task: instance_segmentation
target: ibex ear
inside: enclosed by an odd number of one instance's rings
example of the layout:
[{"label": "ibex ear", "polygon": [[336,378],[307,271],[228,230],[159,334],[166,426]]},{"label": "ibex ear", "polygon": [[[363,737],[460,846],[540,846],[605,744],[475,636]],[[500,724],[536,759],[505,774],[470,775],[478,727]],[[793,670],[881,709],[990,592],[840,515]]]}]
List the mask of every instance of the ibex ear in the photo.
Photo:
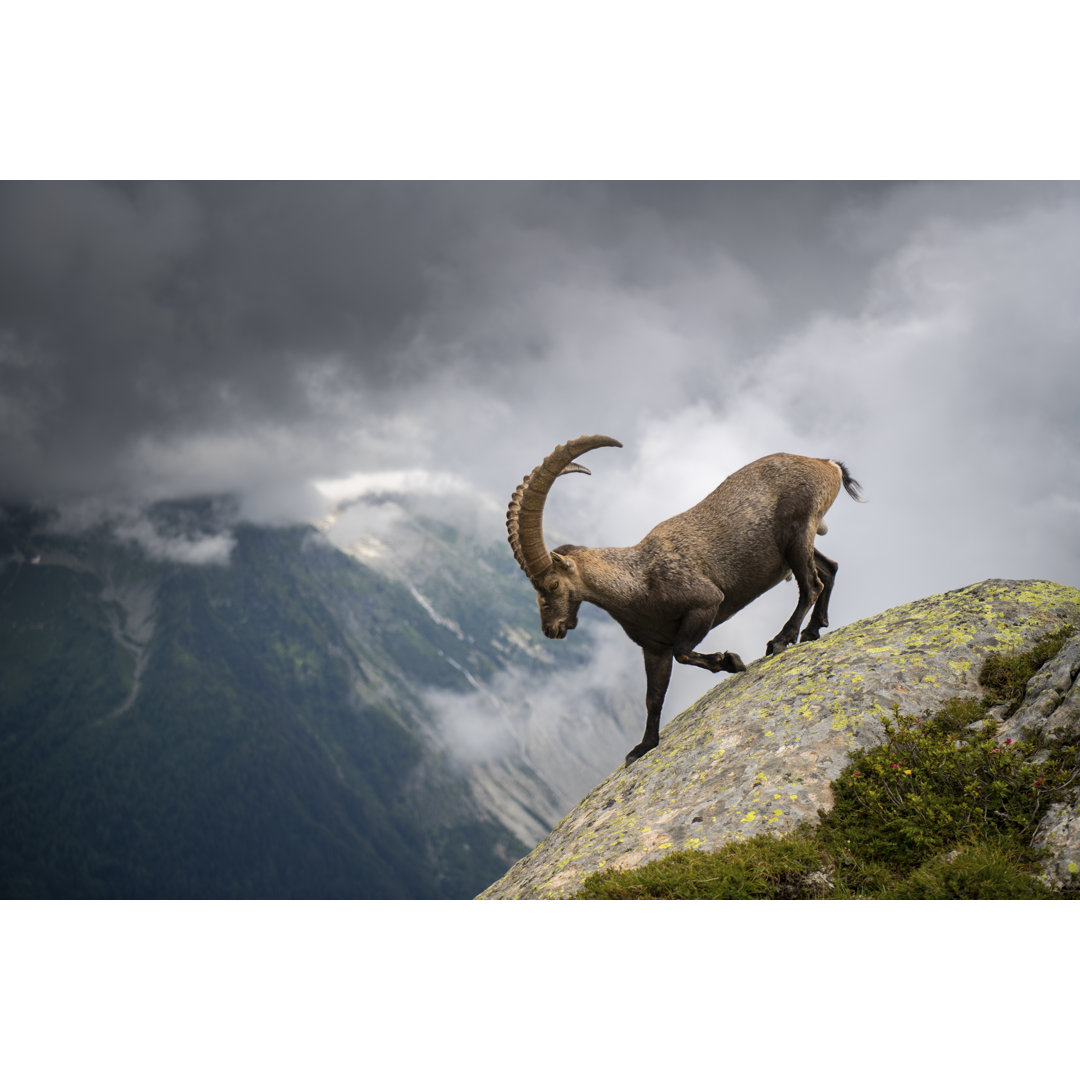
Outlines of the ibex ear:
[{"label": "ibex ear", "polygon": [[574,569],[574,561],[570,558],[552,551],[551,556],[553,564],[557,569],[571,571]]}]

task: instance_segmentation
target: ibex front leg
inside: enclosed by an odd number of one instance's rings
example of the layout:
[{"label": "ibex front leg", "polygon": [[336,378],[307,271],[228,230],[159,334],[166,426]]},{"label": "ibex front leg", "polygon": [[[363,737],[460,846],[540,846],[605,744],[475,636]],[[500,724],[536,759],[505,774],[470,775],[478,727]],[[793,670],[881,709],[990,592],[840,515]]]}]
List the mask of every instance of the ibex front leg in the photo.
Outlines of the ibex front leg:
[{"label": "ibex front leg", "polygon": [[[701,608],[690,611],[683,617],[673,651],[675,660],[682,664],[701,667],[713,673],[724,672],[739,672],[747,670],[737,653],[721,652],[706,654],[695,652],[694,648],[706,635],[713,626],[719,601],[716,608]],[[721,592],[720,601],[724,597]]]},{"label": "ibex front leg", "polygon": [[625,763],[628,767],[650,750],[658,745],[660,718],[663,704],[670,678],[672,663],[672,650],[657,650],[643,649],[647,682],[646,696],[647,718],[643,740],[626,755]]}]

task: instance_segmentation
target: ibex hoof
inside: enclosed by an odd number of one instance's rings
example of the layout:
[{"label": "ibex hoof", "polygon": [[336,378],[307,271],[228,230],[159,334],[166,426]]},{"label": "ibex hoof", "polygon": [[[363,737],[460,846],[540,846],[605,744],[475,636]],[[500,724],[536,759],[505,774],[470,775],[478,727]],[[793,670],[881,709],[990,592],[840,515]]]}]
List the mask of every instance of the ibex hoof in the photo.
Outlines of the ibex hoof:
[{"label": "ibex hoof", "polygon": [[781,653],[786,649],[788,643],[780,638],[772,639],[767,645],[766,650],[766,656],[769,656]]},{"label": "ibex hoof", "polygon": [[649,743],[641,742],[626,755],[625,764],[628,767],[635,762],[646,753],[657,745],[657,743]]},{"label": "ibex hoof", "polygon": [[733,673],[742,672],[746,671],[746,666],[743,662],[738,654],[729,652],[725,654],[725,664],[723,670]]}]

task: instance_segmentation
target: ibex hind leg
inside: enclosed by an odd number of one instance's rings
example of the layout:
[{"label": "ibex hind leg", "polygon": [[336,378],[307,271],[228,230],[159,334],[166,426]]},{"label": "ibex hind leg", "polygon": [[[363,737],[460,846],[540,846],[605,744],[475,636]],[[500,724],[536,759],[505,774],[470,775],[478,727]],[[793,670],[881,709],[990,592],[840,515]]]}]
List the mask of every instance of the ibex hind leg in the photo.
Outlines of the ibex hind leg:
[{"label": "ibex hind leg", "polygon": [[799,595],[797,605],[792,615],[778,634],[766,645],[766,655],[773,655],[782,651],[797,640],[800,628],[807,615],[815,605],[824,590],[823,582],[818,577],[812,537],[808,537],[794,550],[789,552],[787,561],[798,584]]},{"label": "ibex hind leg", "polygon": [[819,640],[821,629],[828,626],[828,606],[835,580],[835,576],[838,569],[838,563],[815,549],[814,558],[817,574],[822,583],[822,590],[816,602],[809,622],[800,637],[800,642]]}]

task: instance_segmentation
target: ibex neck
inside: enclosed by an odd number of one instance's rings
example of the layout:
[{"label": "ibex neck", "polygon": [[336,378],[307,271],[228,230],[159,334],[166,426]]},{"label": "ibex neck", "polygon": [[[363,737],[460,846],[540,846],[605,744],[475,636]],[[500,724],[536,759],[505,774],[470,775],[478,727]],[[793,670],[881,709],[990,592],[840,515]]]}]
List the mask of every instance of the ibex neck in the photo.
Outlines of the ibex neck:
[{"label": "ibex neck", "polygon": [[640,601],[646,592],[647,587],[637,565],[639,552],[636,547],[624,548],[585,548],[575,552],[584,591],[583,599],[614,614],[620,609]]}]

